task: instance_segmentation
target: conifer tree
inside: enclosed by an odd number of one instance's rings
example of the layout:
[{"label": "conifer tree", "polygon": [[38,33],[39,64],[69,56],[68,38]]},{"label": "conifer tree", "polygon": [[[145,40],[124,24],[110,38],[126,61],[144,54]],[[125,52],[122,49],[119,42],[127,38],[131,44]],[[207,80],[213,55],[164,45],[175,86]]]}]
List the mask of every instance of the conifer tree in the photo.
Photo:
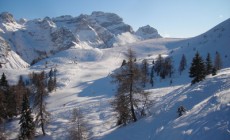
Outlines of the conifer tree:
[{"label": "conifer tree", "polygon": [[208,75],[212,73],[213,68],[210,54],[209,52],[207,55],[205,64],[206,68],[206,75]]},{"label": "conifer tree", "polygon": [[5,95],[3,91],[0,89],[0,124],[2,124],[7,116],[6,109],[5,99]]},{"label": "conifer tree", "polygon": [[185,55],[183,54],[180,62],[179,69],[178,69],[181,76],[181,74],[186,68],[187,66],[187,61]]},{"label": "conifer tree", "polygon": [[154,66],[155,70],[155,71],[159,77],[161,70],[162,72],[162,68],[163,66],[164,60],[161,55],[162,54],[159,54],[155,63],[155,68]]},{"label": "conifer tree", "polygon": [[[142,111],[138,109],[139,104],[143,104],[144,101],[139,100],[135,98],[135,94],[139,96],[137,97],[144,96],[144,92],[142,88],[143,88],[141,84],[141,74],[140,69],[137,64],[135,60],[136,60],[135,56],[135,52],[130,49],[129,48],[127,55],[126,54],[127,60],[128,60],[126,65],[122,67],[118,70],[112,75],[113,81],[115,83],[117,83],[117,92],[115,96],[115,98],[112,103],[114,109],[117,113],[118,119],[117,123],[118,125],[122,124],[126,124],[130,122],[136,122],[137,120],[137,114],[141,112]],[[144,105],[147,106],[149,105]]]},{"label": "conifer tree", "polygon": [[69,134],[69,139],[72,140],[86,140],[88,136],[88,134],[87,125],[85,121],[82,113],[80,109],[78,109],[74,108],[72,112],[71,129],[70,127]]},{"label": "conifer tree", "polygon": [[145,87],[147,82],[149,81],[149,76],[148,78],[149,74],[148,66],[149,68],[147,60],[145,58],[142,62],[141,71],[142,75],[141,79],[142,83],[142,86]]},{"label": "conifer tree", "polygon": [[29,94],[28,89],[27,89],[23,80],[23,78],[24,77],[20,76],[18,82],[16,86],[13,86],[13,90],[15,97],[17,111],[17,115],[21,110],[23,98],[23,94]]},{"label": "conifer tree", "polygon": [[154,84],[154,64],[151,69],[150,79],[150,83],[153,88]]},{"label": "conifer tree", "polygon": [[0,81],[0,88],[3,93],[5,98],[4,99],[3,103],[4,103],[5,110],[4,114],[5,112],[5,117],[8,118],[12,118],[15,114],[16,116],[16,105],[15,96],[12,91],[12,89],[9,85],[6,77],[4,73],[3,73],[1,78]]},{"label": "conifer tree", "polygon": [[192,64],[191,65],[189,74],[191,75],[188,75],[192,78],[194,79],[191,82],[191,84],[194,84],[203,80],[204,78],[205,80],[205,65],[202,58],[199,54],[198,51],[195,55],[195,56],[192,61]]},{"label": "conifer tree", "polygon": [[29,139],[33,139],[35,132],[35,125],[33,120],[32,113],[29,103],[29,100],[27,94],[24,94],[23,98],[21,114],[20,119],[20,123],[19,121],[20,127],[20,131],[19,138],[20,140]]},{"label": "conifer tree", "polygon": [[164,62],[163,66],[164,72],[165,70],[165,75],[170,77],[171,79],[171,77],[174,72],[173,61],[172,57],[167,57]]},{"label": "conifer tree", "polygon": [[45,80],[45,73],[44,71],[39,74],[37,74],[37,81],[35,81],[36,90],[34,102],[34,107],[36,111],[35,114],[36,112],[36,124],[41,127],[43,135],[47,134],[45,132],[45,125],[47,124],[49,117],[50,114],[46,111],[46,107],[45,98],[47,95]]},{"label": "conifer tree", "polygon": [[5,91],[9,90],[9,87],[8,82],[4,73],[3,73],[0,80],[0,88]]}]

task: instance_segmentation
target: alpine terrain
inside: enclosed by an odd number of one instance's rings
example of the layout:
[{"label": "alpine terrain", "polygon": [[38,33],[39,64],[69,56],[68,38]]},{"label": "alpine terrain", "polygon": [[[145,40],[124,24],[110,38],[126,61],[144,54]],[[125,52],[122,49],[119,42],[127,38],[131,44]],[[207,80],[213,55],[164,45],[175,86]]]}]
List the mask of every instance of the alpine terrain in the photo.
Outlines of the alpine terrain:
[{"label": "alpine terrain", "polygon": [[[16,20],[12,14],[5,12],[0,14],[0,74],[5,76],[10,88],[6,91],[1,77],[0,84],[0,111],[7,112],[9,99],[15,100],[15,113],[10,115],[2,113],[0,120],[1,127],[0,132],[6,139],[17,139],[22,131],[22,119],[21,104],[17,105],[16,99],[22,98],[22,94],[28,93],[29,97],[32,117],[38,118],[37,97],[43,101],[41,105],[47,118],[48,123],[44,123],[44,128],[40,125],[35,126],[34,138],[39,140],[60,139],[73,139],[72,134],[79,136],[83,139],[102,140],[207,140],[230,140],[230,134],[230,18],[202,34],[191,38],[163,38],[156,29],[148,25],[141,27],[135,32],[131,26],[125,23],[122,18],[113,13],[94,12],[90,15],[83,14],[76,17],[66,15],[58,17],[28,20],[24,19]],[[119,123],[119,116],[114,107],[114,99],[118,98],[119,88],[119,83],[114,82],[114,76],[131,64],[131,59],[126,58],[130,50],[134,53],[134,62],[138,68],[142,68],[143,62],[147,63],[146,68],[147,74],[144,85],[138,84],[148,96],[148,100],[150,103],[144,113],[137,113],[142,108],[146,108],[145,103],[134,104],[134,113],[136,113],[137,121],[130,120],[125,123]],[[204,66],[204,78],[191,84],[194,79],[191,73],[191,65],[198,54]],[[20,76],[28,91],[21,92],[18,88]],[[141,100],[142,96],[134,94],[134,100]],[[81,130],[81,134],[72,132],[75,127]],[[211,70],[208,70],[208,53],[210,57]],[[121,79],[127,76],[134,75],[134,72],[122,76]],[[199,74],[203,70],[195,67]],[[56,84],[50,84],[53,78]],[[13,96],[8,98],[8,93]],[[182,62],[182,57],[186,58]],[[44,119],[40,119],[42,124]],[[163,65],[157,69],[160,64]]]}]

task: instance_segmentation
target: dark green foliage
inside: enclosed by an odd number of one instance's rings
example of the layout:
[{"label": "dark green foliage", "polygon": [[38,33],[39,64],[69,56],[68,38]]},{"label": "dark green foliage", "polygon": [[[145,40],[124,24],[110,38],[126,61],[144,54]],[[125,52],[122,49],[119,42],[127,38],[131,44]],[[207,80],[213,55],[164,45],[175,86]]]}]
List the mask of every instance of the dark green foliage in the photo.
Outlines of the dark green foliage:
[{"label": "dark green foliage", "polygon": [[207,54],[205,65],[206,63],[205,67],[206,65],[206,75],[208,75],[212,73],[213,68],[210,54],[209,52],[208,55]]},{"label": "dark green foliage", "polygon": [[35,125],[33,120],[32,113],[29,103],[29,100],[27,94],[24,94],[23,98],[21,114],[20,119],[20,123],[19,121],[20,127],[20,131],[19,138],[20,140],[29,139],[33,139],[35,132]]},{"label": "dark green foliage", "polygon": [[190,74],[189,76],[194,79],[191,82],[191,84],[194,84],[203,80],[204,79],[205,79],[206,72],[205,67],[205,65],[202,58],[199,54],[198,51],[192,61],[192,64],[191,65],[189,74]]}]

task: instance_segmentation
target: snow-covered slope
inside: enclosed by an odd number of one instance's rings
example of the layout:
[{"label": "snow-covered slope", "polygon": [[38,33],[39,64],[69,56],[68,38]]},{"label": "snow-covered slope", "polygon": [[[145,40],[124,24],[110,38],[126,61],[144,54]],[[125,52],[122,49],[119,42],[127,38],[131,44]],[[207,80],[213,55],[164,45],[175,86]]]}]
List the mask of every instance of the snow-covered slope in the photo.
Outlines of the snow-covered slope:
[{"label": "snow-covered slope", "polygon": [[[227,20],[205,33],[196,37],[187,39],[171,39],[159,38],[140,41],[122,46],[117,45],[116,47],[101,49],[93,47],[84,41],[76,42],[69,48],[59,52],[39,62],[28,69],[28,72],[44,70],[48,71],[52,68],[56,67],[58,71],[57,74],[58,87],[56,91],[48,94],[47,103],[48,110],[51,114],[51,119],[46,129],[47,137],[40,136],[35,139],[67,139],[72,109],[77,108],[81,108],[88,125],[90,135],[90,139],[117,140],[149,140],[154,139],[165,140],[178,139],[189,140],[196,139],[200,140],[207,139],[213,140],[218,139],[228,140],[230,137],[230,121],[229,117],[230,113],[230,84],[229,80],[230,76],[230,53],[229,49],[230,39],[230,20]],[[151,109],[151,114],[147,117],[121,128],[116,127],[116,119],[110,103],[113,98],[116,88],[111,82],[110,74],[116,69],[120,67],[125,54],[128,48],[132,48],[136,53],[138,63],[145,59],[150,62],[160,54],[164,56],[172,56],[174,61],[175,73],[172,79],[173,83],[170,85],[170,79],[162,79],[156,78],[155,84],[153,88],[149,86],[145,90],[150,92],[151,98],[154,102],[154,106]],[[190,66],[193,57],[198,50],[204,59],[209,51],[213,59],[217,50],[221,55],[224,69],[218,72],[216,76],[209,76],[203,81],[190,87],[191,80],[188,76],[188,67],[180,76],[177,70],[182,54],[186,55],[188,66]],[[7,124],[7,130],[6,134],[11,138],[16,138],[19,128],[17,120]],[[5,72],[10,81],[15,81],[16,77],[21,74],[25,75],[25,71],[4,69],[0,69],[1,72]],[[187,113],[178,119],[176,110],[181,104],[187,109]],[[72,24],[72,17],[69,16],[59,17],[59,20],[63,18]],[[129,38],[130,33],[124,33],[120,35],[121,42],[124,38],[122,36]],[[89,31],[94,35],[88,27],[85,29]],[[37,129],[38,135],[41,129]],[[54,24],[50,23],[48,28]]]},{"label": "snow-covered slope", "polygon": [[[26,62],[30,63],[34,63],[38,61],[54,54],[57,52],[67,49],[74,45],[76,43],[79,45],[85,44],[82,46],[91,46],[95,48],[110,48],[114,46],[122,45],[126,43],[135,42],[139,40],[134,33],[131,26],[124,23],[122,18],[115,14],[111,13],[98,12],[94,12],[90,15],[81,15],[77,17],[67,16],[63,16],[52,18],[46,17],[43,19],[39,19],[29,20],[21,19],[18,21],[15,20],[12,14],[6,12],[1,14],[0,15],[0,36],[9,42],[11,49],[18,53]],[[126,37],[126,39],[121,39],[121,35],[122,36]]]},{"label": "snow-covered slope", "polygon": [[29,66],[25,61],[21,59],[19,55],[18,55],[13,51],[11,49],[9,44],[0,36],[0,68],[9,68],[16,69],[25,68]]},{"label": "snow-covered slope", "polygon": [[[167,88],[159,88],[148,90],[151,94],[154,101],[154,107],[151,109],[152,115],[133,124],[118,129],[112,132],[110,131],[106,132],[106,136],[99,137],[96,139],[111,140],[125,140],[129,139],[136,140],[155,140],[153,139],[162,140],[170,140],[174,139],[179,140],[207,140],[205,139],[214,140],[218,139],[227,140],[230,138],[229,128],[230,102],[230,84],[228,80],[230,76],[230,69],[223,69],[217,76],[213,77],[209,77],[204,81],[198,84],[191,86],[188,84],[178,86],[174,86]],[[178,119],[177,108],[182,105],[186,107],[187,113]]]}]

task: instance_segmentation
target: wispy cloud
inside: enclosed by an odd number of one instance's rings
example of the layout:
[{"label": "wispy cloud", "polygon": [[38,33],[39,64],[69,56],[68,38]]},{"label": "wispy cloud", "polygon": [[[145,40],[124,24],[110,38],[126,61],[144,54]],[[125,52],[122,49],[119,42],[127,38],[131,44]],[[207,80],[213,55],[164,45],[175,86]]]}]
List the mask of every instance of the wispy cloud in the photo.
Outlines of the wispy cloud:
[{"label": "wispy cloud", "polygon": [[221,13],[218,17],[219,18],[223,18],[224,17]]},{"label": "wispy cloud", "polygon": [[171,35],[167,33],[163,33],[163,37],[171,37]]}]

